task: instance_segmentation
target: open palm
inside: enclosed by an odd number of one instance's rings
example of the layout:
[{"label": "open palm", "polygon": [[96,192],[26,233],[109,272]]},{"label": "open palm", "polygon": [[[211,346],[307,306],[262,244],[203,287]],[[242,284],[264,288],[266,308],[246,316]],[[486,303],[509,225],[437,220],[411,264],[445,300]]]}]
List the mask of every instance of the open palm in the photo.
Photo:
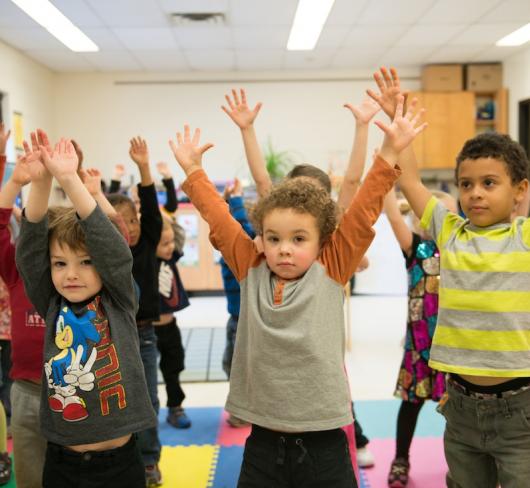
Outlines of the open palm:
[{"label": "open palm", "polygon": [[169,141],[170,146],[177,161],[184,171],[197,167],[202,167],[202,155],[214,145],[210,143],[199,146],[200,134],[200,129],[195,129],[193,137],[190,136],[190,127],[185,125],[183,134],[178,131],[176,135],[177,143],[172,140]]},{"label": "open palm", "polygon": [[223,111],[242,129],[247,128],[252,125],[260,110],[262,105],[261,103],[257,103],[253,110],[247,105],[246,93],[244,89],[240,89],[240,93],[239,96],[236,90],[232,89],[232,98],[228,95],[224,95],[229,108],[222,106]]},{"label": "open palm", "polygon": [[365,124],[369,123],[370,121],[381,108],[377,102],[369,98],[367,98],[360,104],[356,106],[349,104],[345,104],[344,107],[348,108],[353,114],[357,122]]}]

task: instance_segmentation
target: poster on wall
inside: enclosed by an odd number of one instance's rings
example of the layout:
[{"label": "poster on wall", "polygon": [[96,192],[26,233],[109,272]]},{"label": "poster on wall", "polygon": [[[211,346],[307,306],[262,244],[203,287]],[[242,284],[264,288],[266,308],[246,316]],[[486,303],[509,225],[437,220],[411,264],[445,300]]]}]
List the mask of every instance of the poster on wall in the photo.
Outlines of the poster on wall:
[{"label": "poster on wall", "polygon": [[190,241],[185,243],[183,247],[183,256],[179,259],[178,264],[185,267],[195,267],[199,266],[199,247],[197,241]]},{"label": "poster on wall", "polygon": [[185,229],[186,235],[186,239],[195,239],[198,237],[199,229],[199,220],[197,215],[191,214],[182,214],[177,217],[179,225]]},{"label": "poster on wall", "polygon": [[23,131],[23,116],[21,112],[13,111],[13,126],[14,146],[17,151],[23,151],[24,132]]}]

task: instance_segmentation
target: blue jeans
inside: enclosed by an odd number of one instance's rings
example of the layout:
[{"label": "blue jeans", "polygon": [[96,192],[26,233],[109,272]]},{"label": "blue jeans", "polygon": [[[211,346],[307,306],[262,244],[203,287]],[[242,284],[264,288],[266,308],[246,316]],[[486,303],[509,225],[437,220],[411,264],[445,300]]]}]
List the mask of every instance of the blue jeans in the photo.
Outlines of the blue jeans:
[{"label": "blue jeans", "polygon": [[530,389],[515,395],[490,399],[476,399],[463,394],[449,384],[447,390],[448,400],[438,406],[438,410],[447,420],[444,436],[444,448],[449,471],[446,485],[450,488],[495,488],[500,484],[504,488],[517,488],[529,486],[530,474]]},{"label": "blue jeans", "polygon": [[[153,407],[158,416],[159,408],[159,402],[157,388],[157,341],[153,325],[148,325],[138,328],[140,347],[140,352],[145,374],[148,391]],[[138,445],[145,465],[152,465],[158,463],[160,459],[161,446],[158,434],[158,426],[138,432]]]}]

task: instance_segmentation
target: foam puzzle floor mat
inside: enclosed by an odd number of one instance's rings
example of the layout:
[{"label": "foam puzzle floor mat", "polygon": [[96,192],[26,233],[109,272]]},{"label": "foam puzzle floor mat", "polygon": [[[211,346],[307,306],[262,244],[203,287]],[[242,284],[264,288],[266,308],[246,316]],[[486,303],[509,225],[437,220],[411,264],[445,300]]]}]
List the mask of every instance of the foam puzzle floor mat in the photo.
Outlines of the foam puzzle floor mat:
[{"label": "foam puzzle floor mat", "polygon": [[[165,422],[166,410],[162,409],[160,413],[160,436],[163,447],[161,465],[164,481],[163,488],[236,488],[242,459],[244,443],[251,428],[232,428],[226,422],[226,414],[222,408],[191,408],[185,409],[192,422],[192,428],[178,431]],[[360,487],[365,488],[386,488],[388,471],[395,449],[395,424],[400,403],[397,399],[386,401],[360,401],[355,403],[356,412],[363,429],[370,439],[369,448],[375,456],[376,463],[373,468],[360,471]],[[434,410],[435,404],[427,403],[421,412],[411,451],[411,467],[409,488],[441,488],[445,486],[445,474],[447,469],[443,453],[443,440],[444,418]]]}]

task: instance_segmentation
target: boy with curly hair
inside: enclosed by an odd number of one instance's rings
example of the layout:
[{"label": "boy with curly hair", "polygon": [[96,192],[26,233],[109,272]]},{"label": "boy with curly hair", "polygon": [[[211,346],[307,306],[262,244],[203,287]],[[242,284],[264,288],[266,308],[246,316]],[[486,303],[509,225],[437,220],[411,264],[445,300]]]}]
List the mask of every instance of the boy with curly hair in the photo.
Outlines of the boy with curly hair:
[{"label": "boy with curly hair", "polygon": [[211,243],[220,250],[241,286],[241,311],[230,379],[230,391],[226,406],[227,412],[252,424],[252,432],[247,440],[238,488],[281,486],[289,487],[310,486],[357,487],[343,426],[352,422],[349,388],[344,367],[343,285],[348,281],[375,235],[372,226],[380,214],[384,196],[399,175],[399,170],[393,167],[399,153],[425,127],[414,128],[418,117],[402,116],[403,98],[390,127],[379,125],[387,134],[380,153],[357,196],[336,227],[336,207],[327,191],[308,178],[297,178],[283,182],[258,203],[254,213],[255,224],[263,240],[263,252],[258,251],[255,244],[230,214],[226,204],[206,176],[201,165],[202,155],[212,144],[199,146],[199,130],[191,140],[189,127],[185,126],[184,135],[177,133],[177,144],[170,142],[175,157],[187,176],[183,188],[209,225]]}]

